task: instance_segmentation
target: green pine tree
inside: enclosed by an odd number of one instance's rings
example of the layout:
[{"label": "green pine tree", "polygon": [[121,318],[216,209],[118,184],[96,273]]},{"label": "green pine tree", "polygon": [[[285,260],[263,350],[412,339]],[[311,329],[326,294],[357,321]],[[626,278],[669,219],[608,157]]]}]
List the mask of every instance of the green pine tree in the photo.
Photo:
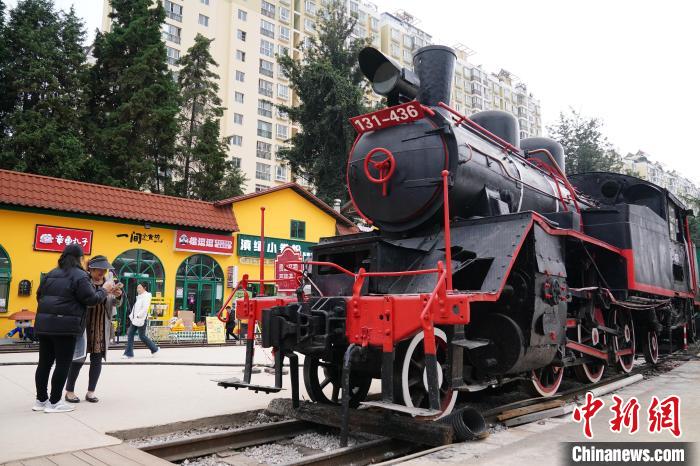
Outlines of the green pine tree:
[{"label": "green pine tree", "polygon": [[598,171],[608,171],[619,172],[622,168],[622,159],[602,132],[602,122],[596,118],[588,118],[584,117],[572,109],[569,115],[560,112],[559,121],[547,128],[550,136],[557,140],[563,146],[565,154],[565,171],[571,174]]},{"label": "green pine tree", "polygon": [[191,151],[192,158],[190,180],[190,192],[192,197],[202,200],[211,201],[237,196],[243,193],[242,187],[245,182],[245,178],[241,170],[233,166],[227,158],[227,145],[220,139],[219,120],[210,118],[198,127],[195,138],[196,142]]},{"label": "green pine tree", "polygon": [[89,112],[85,121],[86,131],[90,138],[91,164],[91,177],[103,183],[133,189],[147,189],[157,193],[171,191],[170,180],[174,163],[174,143],[177,131],[176,117],[178,110],[177,86],[167,65],[165,45],[161,38],[161,29],[165,19],[165,12],[161,3],[150,0],[109,0],[112,11],[109,16],[112,21],[110,31],[96,34],[93,54],[97,61],[90,71],[89,86]]},{"label": "green pine tree", "polygon": [[[196,196],[191,181],[193,171],[201,171],[199,165],[221,166],[220,162],[214,162],[212,159],[220,156],[218,136],[212,140],[211,128],[202,128],[206,121],[218,124],[224,111],[219,96],[218,75],[212,70],[219,66],[208,51],[212,40],[197,33],[194,45],[188,49],[187,53],[178,60],[177,64],[181,66],[178,78],[181,100],[181,109],[178,121],[180,131],[176,151],[178,165],[176,171],[180,177],[176,189],[179,195],[186,197]],[[200,138],[209,139],[200,145]],[[212,153],[201,152],[209,147]],[[224,161],[226,157],[225,150],[222,156]]]},{"label": "green pine tree", "polygon": [[3,41],[7,60],[3,70],[3,134],[0,150],[0,167],[52,176],[75,179],[84,179],[85,152],[80,129],[80,116],[83,110],[82,83],[86,57],[82,47],[84,36],[83,26],[72,10],[66,14],[56,13],[51,0],[23,0],[11,11],[9,20],[3,28]]},{"label": "green pine tree", "polygon": [[6,126],[5,121],[6,115],[11,111],[13,99],[8,84],[7,72],[9,64],[9,57],[6,44],[5,23],[5,12],[6,8],[3,0],[0,0],[0,148],[2,147],[3,141],[6,134]]},{"label": "green pine tree", "polygon": [[290,138],[291,146],[280,150],[276,156],[288,162],[294,175],[304,178],[316,188],[318,197],[330,203],[336,198],[346,199],[345,176],[348,153],[355,137],[355,131],[348,122],[349,117],[364,113],[362,77],[357,65],[357,57],[359,50],[368,44],[366,40],[352,39],[351,34],[357,19],[348,15],[343,3],[334,0],[326,9],[319,13],[317,25],[318,37],[310,40],[309,46],[304,48],[304,60],[283,56],[277,57],[284,73],[289,78],[292,88],[301,101],[299,106],[280,106],[281,110],[287,113],[292,121],[298,123],[302,130]]}]

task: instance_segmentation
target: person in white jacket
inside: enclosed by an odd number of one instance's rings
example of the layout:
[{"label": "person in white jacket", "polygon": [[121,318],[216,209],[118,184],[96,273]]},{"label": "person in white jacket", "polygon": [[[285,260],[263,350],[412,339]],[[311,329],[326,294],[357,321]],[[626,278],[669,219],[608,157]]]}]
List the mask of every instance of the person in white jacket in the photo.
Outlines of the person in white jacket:
[{"label": "person in white jacket", "polygon": [[145,334],[146,327],[145,323],[147,318],[152,296],[148,291],[145,283],[142,283],[137,286],[137,294],[136,299],[129,317],[131,323],[127,331],[127,343],[125,351],[122,358],[130,359],[134,357],[133,347],[134,343],[134,334],[138,332],[140,340],[145,343],[153,356],[159,351],[159,347]]}]

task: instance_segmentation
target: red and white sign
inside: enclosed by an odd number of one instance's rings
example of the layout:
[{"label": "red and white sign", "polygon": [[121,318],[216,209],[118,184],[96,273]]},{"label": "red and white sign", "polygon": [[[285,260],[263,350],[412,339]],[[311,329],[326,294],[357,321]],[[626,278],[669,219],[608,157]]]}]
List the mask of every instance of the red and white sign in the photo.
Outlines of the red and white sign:
[{"label": "red and white sign", "polygon": [[297,273],[296,274],[288,269],[303,271],[303,265],[299,263],[291,263],[289,262],[302,261],[302,254],[296,251],[289,246],[284,248],[282,252],[276,256],[275,263],[275,278],[277,280],[278,292],[294,292],[298,287]]},{"label": "red and white sign", "polygon": [[93,230],[88,230],[76,229],[42,225],[36,225],[34,244],[34,249],[39,251],[62,252],[67,245],[74,244],[80,245],[86,255],[91,254]]},{"label": "red and white sign", "polygon": [[419,120],[424,118],[424,111],[420,103],[414,101],[410,102],[351,118],[350,121],[355,128],[357,132],[361,134],[366,132],[373,131]]},{"label": "red and white sign", "polygon": [[211,234],[177,230],[175,236],[175,251],[201,252],[229,255],[233,254],[233,236]]}]

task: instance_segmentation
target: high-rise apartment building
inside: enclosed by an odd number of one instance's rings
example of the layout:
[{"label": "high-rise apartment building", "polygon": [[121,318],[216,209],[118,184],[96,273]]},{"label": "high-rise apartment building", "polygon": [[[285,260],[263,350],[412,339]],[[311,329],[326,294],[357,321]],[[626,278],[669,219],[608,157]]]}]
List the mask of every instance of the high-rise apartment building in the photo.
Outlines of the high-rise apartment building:
[{"label": "high-rise apartment building", "polygon": [[[290,180],[291,174],[287,166],[276,158],[276,153],[298,129],[277,106],[282,105],[295,105],[299,103],[276,60],[276,55],[301,56],[301,48],[316,32],[317,14],[330,0],[159,0],[164,4],[166,15],[162,36],[167,48],[168,60],[177,74],[176,60],[193,45],[195,36],[201,34],[212,39],[211,54],[219,66],[216,71],[220,78],[220,94],[225,110],[221,123],[221,134],[228,138],[230,156],[248,177],[246,192],[265,189]],[[541,125],[539,103],[513,75],[503,71],[496,75],[487,73],[483,69],[468,62],[469,50],[458,45],[458,56],[451,104],[458,110],[468,114],[487,109],[508,110],[519,118],[522,138],[541,134]],[[405,12],[391,14],[380,12],[375,4],[359,0],[346,0],[347,10],[358,19],[352,35],[370,39],[372,45],[405,66],[411,66],[413,51],[434,42],[432,36],[416,26],[417,20]],[[104,0],[104,8],[102,30],[110,30],[109,0]]]},{"label": "high-rise apartment building", "polygon": [[623,157],[623,170],[628,173],[651,182],[667,189],[680,198],[685,201],[695,200],[700,199],[700,189],[689,179],[683,176],[674,170],[668,170],[660,163],[652,159],[650,155],[640,150],[634,154],[630,153]]}]

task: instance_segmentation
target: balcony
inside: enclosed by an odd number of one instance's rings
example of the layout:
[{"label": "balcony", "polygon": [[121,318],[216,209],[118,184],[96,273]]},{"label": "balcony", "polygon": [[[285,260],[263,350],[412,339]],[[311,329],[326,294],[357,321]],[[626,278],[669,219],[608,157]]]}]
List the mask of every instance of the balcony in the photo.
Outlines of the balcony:
[{"label": "balcony", "polygon": [[265,69],[267,68],[260,67],[259,69],[259,73],[266,76],[270,77],[274,77],[274,73],[273,70]]},{"label": "balcony", "polygon": [[256,151],[256,155],[258,158],[270,160],[271,158],[271,152],[263,150],[257,149]]},{"label": "balcony", "polygon": [[270,89],[263,88],[259,88],[259,94],[269,97],[273,97],[273,91]]},{"label": "balcony", "polygon": [[182,14],[177,13],[170,11],[166,11],[166,17],[176,21],[178,22],[182,22]]},{"label": "balcony", "polygon": [[264,36],[274,39],[275,35],[274,30],[271,31],[271,30],[263,28],[261,28],[260,31],[260,33]]},{"label": "balcony", "polygon": [[176,65],[178,58],[171,57],[167,57],[167,63],[170,65]]},{"label": "balcony", "polygon": [[272,138],[272,131],[270,130],[266,130],[259,128],[257,130],[257,135],[261,137],[264,137],[270,139]]},{"label": "balcony", "polygon": [[165,40],[170,41],[179,45],[181,41],[180,36],[170,33],[164,31],[163,33],[162,31],[162,36]]}]

